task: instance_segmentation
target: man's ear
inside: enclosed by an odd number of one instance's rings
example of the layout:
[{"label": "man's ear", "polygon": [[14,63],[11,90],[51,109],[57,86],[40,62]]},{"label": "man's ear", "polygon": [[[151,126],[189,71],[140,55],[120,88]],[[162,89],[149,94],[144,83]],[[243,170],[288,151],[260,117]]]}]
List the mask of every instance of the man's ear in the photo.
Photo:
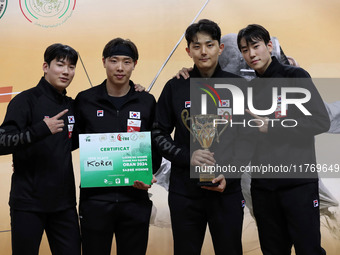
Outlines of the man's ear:
[{"label": "man's ear", "polygon": [[137,65],[137,60],[136,60],[132,63],[134,63],[133,71],[134,70],[136,65]]},{"label": "man's ear", "polygon": [[224,47],[224,45],[222,42],[219,47],[219,55],[221,55],[223,51]]},{"label": "man's ear", "polygon": [[186,51],[190,58],[191,57],[192,58],[190,49],[187,47],[186,46]]},{"label": "man's ear", "polygon": [[273,47],[272,41],[270,40],[267,45],[266,45],[268,50],[269,50],[270,53],[272,53]]},{"label": "man's ear", "polygon": [[44,74],[46,74],[48,70],[49,66],[47,63],[48,62],[44,62],[42,66],[42,67]]},{"label": "man's ear", "polygon": [[104,69],[105,67],[106,69],[106,64],[105,66],[106,62],[105,64],[105,58],[103,56],[102,60]]}]

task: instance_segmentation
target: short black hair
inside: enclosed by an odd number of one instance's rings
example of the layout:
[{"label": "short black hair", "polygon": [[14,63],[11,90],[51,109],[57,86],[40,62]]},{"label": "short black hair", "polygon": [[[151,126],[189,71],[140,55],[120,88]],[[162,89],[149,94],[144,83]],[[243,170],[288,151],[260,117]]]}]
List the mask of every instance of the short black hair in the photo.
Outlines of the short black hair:
[{"label": "short black hair", "polygon": [[131,58],[132,58],[134,62],[138,60],[139,56],[137,48],[135,44],[131,41],[129,39],[115,38],[107,43],[106,46],[105,46],[102,54],[104,59],[105,59],[112,56],[112,54],[117,46],[124,46],[128,47],[132,54],[131,53]]},{"label": "short black hair", "polygon": [[240,51],[241,51],[241,40],[244,38],[247,44],[252,43],[258,41],[264,41],[265,45],[267,45],[269,43],[270,39],[270,35],[268,31],[262,26],[257,24],[251,24],[247,26],[247,27],[240,30],[237,37],[237,44]]},{"label": "short black hair", "polygon": [[64,60],[68,60],[72,65],[76,65],[78,60],[78,55],[76,51],[71,47],[67,45],[65,45],[58,43],[56,43],[51,45],[45,50],[44,57],[44,61],[49,65],[55,58],[57,61]]},{"label": "short black hair", "polygon": [[213,40],[217,40],[220,45],[221,35],[221,30],[217,23],[207,19],[202,19],[198,22],[191,25],[186,29],[185,36],[187,43],[188,48],[190,44],[190,43],[194,41],[197,37],[197,33],[201,32],[210,35]]}]

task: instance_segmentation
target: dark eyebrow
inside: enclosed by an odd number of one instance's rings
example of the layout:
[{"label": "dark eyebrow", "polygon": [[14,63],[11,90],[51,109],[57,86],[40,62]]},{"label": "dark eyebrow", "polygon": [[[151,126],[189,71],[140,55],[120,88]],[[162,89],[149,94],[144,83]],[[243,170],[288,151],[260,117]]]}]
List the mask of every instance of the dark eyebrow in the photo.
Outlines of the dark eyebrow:
[{"label": "dark eyebrow", "polygon": [[256,40],[254,41],[247,41],[247,45],[245,46],[241,46],[241,49],[247,48],[249,45],[250,43],[250,45],[254,45],[260,42],[261,41]]},{"label": "dark eyebrow", "polygon": [[132,61],[134,60],[130,57],[126,56],[121,55],[123,56],[118,55],[114,55],[112,56],[107,58],[110,60],[117,59],[115,60],[120,59],[124,60],[122,61],[128,60],[132,60]]},{"label": "dark eyebrow", "polygon": [[261,41],[254,41],[250,42],[251,45],[253,45],[260,42]]},{"label": "dark eyebrow", "polygon": [[[205,44],[210,43],[211,43],[214,41],[212,40],[208,40],[202,43],[207,43]],[[193,44],[201,44],[201,42],[195,41],[197,42],[193,42]]]}]

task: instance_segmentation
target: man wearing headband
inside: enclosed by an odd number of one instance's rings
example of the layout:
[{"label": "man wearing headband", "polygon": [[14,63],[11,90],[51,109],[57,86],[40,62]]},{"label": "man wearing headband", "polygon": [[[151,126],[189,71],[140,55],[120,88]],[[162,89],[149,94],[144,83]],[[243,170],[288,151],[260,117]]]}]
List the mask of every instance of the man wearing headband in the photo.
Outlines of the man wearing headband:
[{"label": "man wearing headband", "polygon": [[[102,84],[79,93],[76,99],[76,118],[79,123],[77,130],[79,134],[150,131],[153,123],[156,102],[154,97],[146,92],[135,92],[134,83],[129,79],[137,63],[138,57],[138,52],[134,43],[120,38],[116,38],[107,43],[103,51],[103,64],[106,71],[107,77]],[[80,216],[83,255],[107,255],[111,254],[113,234],[116,239],[117,254],[141,255],[146,253],[148,238],[149,223],[152,205],[147,191],[151,186],[136,180],[133,186],[121,187],[80,188]],[[161,159],[154,152],[152,156],[154,169],[157,170]],[[130,119],[138,120],[139,125],[132,127],[127,124]],[[136,112],[136,116],[131,115]]]}]

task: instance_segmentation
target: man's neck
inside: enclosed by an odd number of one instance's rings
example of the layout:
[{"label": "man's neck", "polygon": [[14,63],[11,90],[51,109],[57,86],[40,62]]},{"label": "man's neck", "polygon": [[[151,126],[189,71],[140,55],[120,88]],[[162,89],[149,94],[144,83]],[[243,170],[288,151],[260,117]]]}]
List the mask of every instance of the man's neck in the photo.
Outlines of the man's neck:
[{"label": "man's neck", "polygon": [[45,81],[55,89],[55,91],[61,94],[63,94],[63,93],[66,89],[63,88],[61,89],[51,84],[45,77],[44,75],[44,77]]},{"label": "man's neck", "polygon": [[212,77],[216,69],[217,65],[217,63],[213,68],[207,69],[198,69],[200,73],[200,75],[204,78],[208,78]]},{"label": "man's neck", "polygon": [[109,96],[117,97],[121,97],[126,95],[129,91],[130,90],[130,86],[129,83],[123,84],[122,85],[118,84],[119,85],[110,83],[107,79],[106,84],[106,88]]}]

